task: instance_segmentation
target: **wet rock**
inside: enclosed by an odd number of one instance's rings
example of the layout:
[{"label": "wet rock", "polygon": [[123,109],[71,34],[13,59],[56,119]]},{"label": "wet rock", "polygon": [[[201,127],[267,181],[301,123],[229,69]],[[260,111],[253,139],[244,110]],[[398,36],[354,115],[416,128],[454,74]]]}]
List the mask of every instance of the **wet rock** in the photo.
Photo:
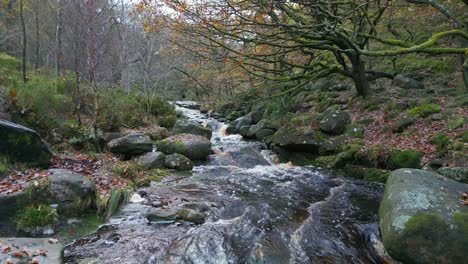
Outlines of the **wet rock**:
[{"label": "wet rock", "polygon": [[436,260],[444,259],[444,263],[458,263],[462,259],[468,259],[468,242],[466,234],[466,223],[468,219],[468,208],[459,202],[459,194],[468,189],[468,185],[454,181],[434,173],[415,169],[400,169],[392,172],[386,183],[385,192],[379,211],[380,227],[384,245],[388,253],[395,259],[407,263],[432,263]]},{"label": "wet rock", "polygon": [[45,141],[43,141],[37,132],[26,127],[4,120],[0,120],[0,156],[6,156],[13,162],[27,163],[31,165],[48,166],[49,162],[52,157],[52,153]]},{"label": "wet rock", "polygon": [[253,124],[252,114],[250,113],[237,119],[231,122],[226,129],[226,132],[229,134],[237,134],[240,132],[240,128],[243,126],[248,126]]},{"label": "wet rock", "polygon": [[149,170],[157,168],[164,168],[165,164],[165,154],[161,152],[155,151],[157,152],[150,152],[135,158],[135,162],[140,166],[146,170]]},{"label": "wet rock", "polygon": [[167,155],[165,158],[165,166],[170,169],[174,169],[180,171],[187,171],[192,169],[193,167],[191,160],[181,154],[175,153],[176,154]]},{"label": "wet rock", "polygon": [[203,224],[206,216],[204,214],[192,209],[181,209],[177,211],[176,215],[177,219],[186,220],[184,221],[192,222],[196,224]]},{"label": "wet rock", "polygon": [[149,210],[146,214],[146,218],[150,221],[152,222],[157,221],[161,221],[176,220],[177,216],[177,212],[173,210],[151,209],[153,210]]},{"label": "wet rock", "polygon": [[111,152],[117,154],[121,154],[127,157],[129,157],[149,152],[151,152],[153,148],[153,143],[149,137],[141,133],[133,133],[123,137],[115,139],[111,141],[107,144],[108,147]]},{"label": "wet rock", "polygon": [[415,121],[416,120],[412,117],[408,115],[404,115],[398,119],[393,128],[393,132],[397,133],[401,133],[402,132],[408,127],[412,125]]},{"label": "wet rock", "polygon": [[[11,249],[10,253],[6,254],[0,254],[0,263],[35,263],[59,264],[62,263],[62,251],[63,247],[61,243],[50,243],[49,241],[56,242],[53,240],[49,240],[49,238],[0,238],[0,246],[3,248],[9,248]],[[12,257],[11,253],[22,252],[22,258]],[[42,251],[46,254],[41,254],[37,256],[33,256],[33,253]],[[30,255],[28,255],[21,251],[23,251],[26,248]],[[35,259],[38,261],[33,262],[33,259]],[[10,259],[10,262],[6,261]]]},{"label": "wet rock", "polygon": [[331,134],[336,135],[342,134],[345,130],[347,125],[351,123],[351,119],[350,115],[346,111],[336,110],[330,108],[325,111],[322,116],[322,120],[320,122],[320,128],[323,132]]},{"label": "wet rock", "polygon": [[177,121],[172,131],[172,135],[185,134],[183,133],[198,135],[206,137],[207,139],[211,139],[212,134],[211,130],[205,127],[194,121],[181,119]]},{"label": "wet rock", "polygon": [[404,75],[399,74],[398,76],[397,74],[393,80],[393,85],[397,86],[404,89],[424,89],[424,84],[420,81],[416,80]]},{"label": "wet rock", "polygon": [[244,137],[246,138],[250,137],[247,135],[249,135],[249,131],[252,126],[250,125],[244,125],[246,126],[242,126],[239,131],[239,134]]},{"label": "wet rock", "polygon": [[293,127],[282,127],[273,135],[271,139],[271,143],[283,148],[294,151],[299,151],[309,153],[318,153],[320,147],[324,141],[325,137],[320,131],[306,128],[300,129]]},{"label": "wet rock", "polygon": [[268,129],[269,130],[273,130],[273,132],[279,129],[281,125],[280,126],[279,122],[275,122],[271,120],[263,119],[256,124],[250,127],[248,133],[247,132],[246,136],[251,138],[253,137],[256,137],[256,135],[259,131]]},{"label": "wet rock", "polygon": [[[96,198],[96,185],[86,177],[78,173],[69,170],[61,169],[51,169],[49,178],[50,182],[50,189],[49,189],[51,201],[60,204],[59,208],[87,209],[93,206]],[[79,205],[74,204],[79,201]]]},{"label": "wet rock", "polygon": [[442,167],[437,170],[438,173],[448,178],[464,183],[468,183],[468,167]]},{"label": "wet rock", "polygon": [[181,154],[188,158],[192,160],[205,160],[211,152],[211,142],[205,137],[197,135],[189,134],[179,134],[165,139],[157,143],[157,148],[161,151],[166,154],[172,154],[176,153]]}]

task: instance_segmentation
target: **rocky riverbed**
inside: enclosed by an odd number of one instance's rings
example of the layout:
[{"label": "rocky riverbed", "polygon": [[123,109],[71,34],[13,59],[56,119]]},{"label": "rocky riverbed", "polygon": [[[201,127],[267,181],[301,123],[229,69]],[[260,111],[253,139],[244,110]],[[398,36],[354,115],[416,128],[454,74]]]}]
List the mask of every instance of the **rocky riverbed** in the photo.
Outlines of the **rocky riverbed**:
[{"label": "rocky riverbed", "polygon": [[161,182],[138,190],[129,203],[96,232],[76,240],[65,247],[64,263],[312,263],[385,263],[386,259],[379,237],[377,212],[383,192],[383,185],[363,181],[343,179],[317,167],[301,167],[288,164],[278,164],[274,155],[260,142],[243,140],[240,135],[225,135],[225,125],[202,114],[197,110],[179,108],[189,120],[204,124],[214,130],[211,139],[214,154],[210,155],[207,161],[196,162],[192,173],[173,173]]}]

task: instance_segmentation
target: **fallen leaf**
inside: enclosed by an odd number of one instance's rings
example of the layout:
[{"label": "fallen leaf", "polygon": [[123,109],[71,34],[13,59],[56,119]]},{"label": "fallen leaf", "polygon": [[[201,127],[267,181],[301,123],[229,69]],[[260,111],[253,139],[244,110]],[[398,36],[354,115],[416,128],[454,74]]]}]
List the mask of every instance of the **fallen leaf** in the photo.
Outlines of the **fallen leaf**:
[{"label": "fallen leaf", "polygon": [[3,247],[1,252],[2,254],[6,254],[10,252],[11,251],[11,247],[7,246],[5,247]]},{"label": "fallen leaf", "polygon": [[11,256],[18,258],[23,258],[24,256],[22,252],[15,252],[11,254],[13,255]]}]

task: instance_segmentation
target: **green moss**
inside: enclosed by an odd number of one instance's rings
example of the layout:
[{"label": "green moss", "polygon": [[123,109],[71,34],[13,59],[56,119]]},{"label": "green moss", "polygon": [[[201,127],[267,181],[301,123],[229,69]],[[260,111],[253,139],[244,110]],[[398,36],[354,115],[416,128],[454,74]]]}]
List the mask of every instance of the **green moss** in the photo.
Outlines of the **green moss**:
[{"label": "green moss", "polygon": [[344,172],[346,176],[352,177],[354,178],[363,179],[371,182],[386,183],[387,179],[390,175],[390,171],[378,169],[352,165],[346,165],[343,169]]},{"label": "green moss", "polygon": [[101,217],[104,220],[109,219],[117,210],[120,204],[123,204],[127,202],[130,196],[131,191],[126,189],[118,190],[120,189],[112,189],[111,192],[110,197],[107,199],[99,200],[98,205],[98,213]]},{"label": "green moss", "polygon": [[465,118],[462,116],[456,116],[449,119],[447,124],[450,130],[454,130],[463,127],[463,126],[466,122]]},{"label": "green moss", "polygon": [[405,227],[403,231],[403,235],[406,239],[411,241],[421,246],[430,246],[436,241],[442,241],[442,237],[446,236],[448,230],[448,226],[438,214],[421,213],[413,216],[406,222]]},{"label": "green moss", "polygon": [[435,104],[422,104],[418,106],[409,110],[408,113],[409,115],[413,116],[417,116],[426,117],[436,113],[439,113],[441,110],[440,106]]},{"label": "green moss", "polygon": [[453,220],[458,231],[460,235],[464,238],[465,248],[468,246],[468,213],[464,212],[453,213]]},{"label": "green moss", "polygon": [[438,133],[430,138],[430,143],[436,145],[437,151],[439,156],[443,155],[444,154],[448,151],[448,146],[449,146],[451,142],[450,138],[446,134],[442,133]]},{"label": "green moss", "polygon": [[17,215],[15,219],[15,223],[18,229],[27,228],[32,228],[44,226],[56,224],[58,217],[57,210],[46,205],[40,205],[36,206],[32,205],[26,207],[20,211]]},{"label": "green moss", "polygon": [[352,163],[356,160],[356,156],[359,151],[362,147],[362,145],[358,144],[353,144],[346,146],[345,151],[342,152],[337,155],[336,156],[331,165],[331,167],[336,168],[341,168],[345,166],[346,164],[350,164]]},{"label": "green moss", "polygon": [[178,142],[174,142],[174,152],[177,153],[185,153],[186,149],[185,144],[182,142],[176,141]]},{"label": "green moss", "polygon": [[393,169],[404,168],[420,168],[421,166],[421,159],[423,155],[423,153],[418,151],[412,150],[404,150],[394,149],[391,153],[390,158],[391,166]]},{"label": "green moss", "polygon": [[352,124],[347,126],[346,131],[345,133],[351,138],[364,138],[365,134],[364,128],[360,125],[354,124]]},{"label": "green moss", "polygon": [[335,160],[336,156],[334,155],[330,155],[326,156],[321,156],[317,157],[314,161],[310,162],[312,163],[312,165],[319,167],[326,168],[330,167],[334,160]]}]

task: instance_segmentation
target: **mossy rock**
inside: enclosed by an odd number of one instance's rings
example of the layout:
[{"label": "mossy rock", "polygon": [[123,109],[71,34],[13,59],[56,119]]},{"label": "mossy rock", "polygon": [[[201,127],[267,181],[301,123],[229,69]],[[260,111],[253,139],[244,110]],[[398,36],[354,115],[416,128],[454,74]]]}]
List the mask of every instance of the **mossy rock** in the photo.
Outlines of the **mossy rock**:
[{"label": "mossy rock", "polygon": [[4,120],[0,120],[0,156],[7,157],[11,163],[25,163],[31,165],[48,166],[52,157],[52,153],[47,143],[44,142],[36,131],[30,129],[20,125],[10,122]]},{"label": "mossy rock", "polygon": [[271,143],[283,148],[293,151],[304,152],[318,154],[320,147],[327,137],[321,132],[317,130],[307,128],[281,127],[271,138]]},{"label": "mossy rock", "polygon": [[207,138],[207,139],[211,139],[212,134],[211,130],[205,127],[194,121],[186,120],[182,120],[182,119],[177,121],[172,131],[172,135],[184,134],[191,134],[203,136]]},{"label": "mossy rock", "polygon": [[414,117],[415,116],[427,117],[433,114],[438,113],[441,111],[441,107],[439,105],[435,104],[422,104],[418,106],[409,110],[408,113],[409,115]]},{"label": "mossy rock", "polygon": [[203,224],[205,221],[206,216],[204,214],[192,209],[188,209],[184,208],[177,211],[176,216],[177,219],[179,219],[195,223],[196,224]]},{"label": "mossy rock", "polygon": [[362,167],[364,166],[351,165],[347,164],[343,169],[344,175],[347,176],[359,179],[363,179],[372,182],[385,183],[390,174],[390,171],[381,169]]},{"label": "mossy rock", "polygon": [[331,167],[332,162],[335,160],[336,156],[334,155],[330,155],[326,156],[320,156],[315,159],[312,163],[313,165],[318,167],[327,168]]},{"label": "mossy rock", "polygon": [[177,153],[183,155],[188,158],[192,160],[205,160],[211,153],[211,142],[205,137],[197,135],[189,134],[179,134],[165,139],[157,143],[157,149],[162,152],[166,154],[172,154]]},{"label": "mossy rock", "polygon": [[362,145],[358,144],[352,144],[348,146],[347,146],[345,150],[337,155],[331,164],[332,169],[333,168],[342,168],[348,164],[351,164],[355,162],[357,157],[356,157],[358,153],[362,147]]},{"label": "mossy rock", "polygon": [[186,157],[180,154],[176,153],[172,154],[165,157],[165,166],[170,169],[174,169],[180,171],[187,171],[192,170],[193,166],[192,162]]},{"label": "mossy rock", "polygon": [[442,167],[437,170],[438,173],[446,177],[457,181],[460,182],[468,184],[468,167]]},{"label": "mossy rock", "polygon": [[468,188],[468,185],[451,180],[437,174],[426,171],[414,169],[400,169],[392,172],[386,183],[385,191],[379,211],[380,227],[382,238],[385,248],[391,257],[404,263],[433,263],[437,260],[443,260],[443,263],[460,263],[460,259],[468,259],[468,208],[459,202],[459,194]]},{"label": "mossy rock", "polygon": [[351,116],[345,111],[337,110],[330,108],[323,113],[322,118],[320,122],[320,130],[324,132],[329,134],[336,135],[342,134],[345,130],[347,125],[351,122]]}]

